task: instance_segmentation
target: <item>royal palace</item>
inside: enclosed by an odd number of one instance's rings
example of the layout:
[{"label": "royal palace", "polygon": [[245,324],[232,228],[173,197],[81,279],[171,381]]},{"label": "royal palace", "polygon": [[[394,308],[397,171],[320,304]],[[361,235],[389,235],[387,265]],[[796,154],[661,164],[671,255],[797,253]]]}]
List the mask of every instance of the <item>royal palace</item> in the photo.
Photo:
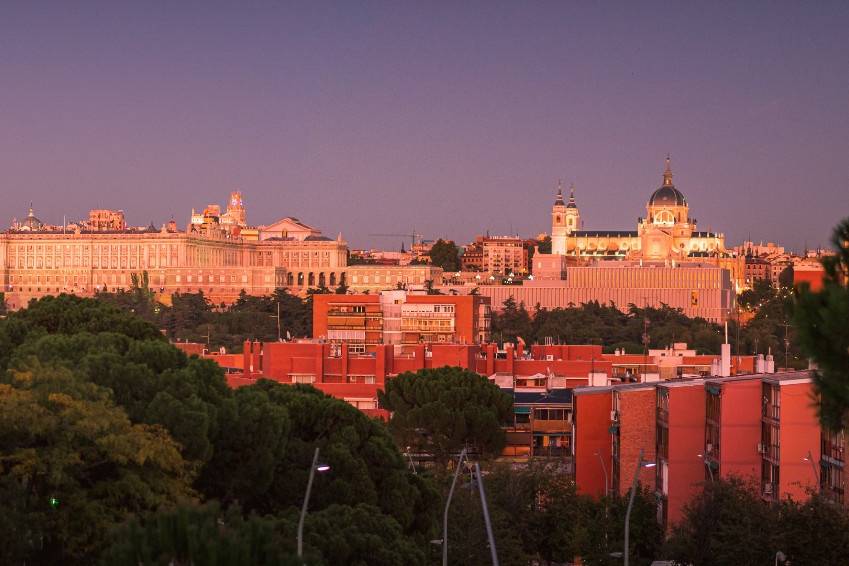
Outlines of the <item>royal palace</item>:
[{"label": "royal palace", "polygon": [[31,207],[23,221],[14,221],[10,229],[0,235],[0,282],[9,308],[20,308],[33,298],[65,292],[85,296],[104,290],[129,289],[134,278],[146,272],[150,289],[167,301],[172,293],[202,291],[215,304],[233,302],[243,289],[248,294],[268,294],[278,287],[288,287],[294,292],[302,292],[311,287],[333,287],[344,283],[347,260],[347,245],[340,235],[333,240],[295,218],[287,217],[265,226],[248,226],[241,192],[233,192],[224,213],[218,205],[209,205],[200,213],[193,211],[188,225],[182,231],[173,220],[159,228],[153,226],[133,228],[126,225],[122,211],[92,210],[88,220],[57,226],[47,225],[36,217]]}]

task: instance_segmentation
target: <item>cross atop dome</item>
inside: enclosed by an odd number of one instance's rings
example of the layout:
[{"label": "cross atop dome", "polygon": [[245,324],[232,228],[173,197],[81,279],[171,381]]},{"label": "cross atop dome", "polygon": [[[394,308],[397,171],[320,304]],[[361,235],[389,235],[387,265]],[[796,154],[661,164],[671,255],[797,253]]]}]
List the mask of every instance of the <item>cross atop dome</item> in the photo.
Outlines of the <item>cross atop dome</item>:
[{"label": "cross atop dome", "polygon": [[665,170],[663,176],[663,186],[673,186],[672,178],[673,176],[671,169],[671,158],[668,153],[665,162]]}]

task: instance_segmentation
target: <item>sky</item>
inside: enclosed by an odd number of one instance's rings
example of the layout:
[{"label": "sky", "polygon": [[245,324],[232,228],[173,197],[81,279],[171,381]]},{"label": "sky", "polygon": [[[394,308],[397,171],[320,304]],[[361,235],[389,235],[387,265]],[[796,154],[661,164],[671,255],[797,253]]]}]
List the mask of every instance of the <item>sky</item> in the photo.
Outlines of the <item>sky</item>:
[{"label": "sky", "polygon": [[192,208],[226,202],[230,190],[242,189],[251,225],[293,215],[335,237],[340,231],[352,247],[398,248],[404,237],[370,235],[418,233],[465,242],[482,233],[531,235],[550,230],[550,212],[558,179],[574,187],[586,229],[634,229],[650,194],[661,184],[664,158],[671,153],[676,186],[684,193],[700,229],[725,232],[728,246],[746,239],[776,241],[795,249],[827,244],[833,226],[849,211],[849,2],[337,2],[64,2],[5,1],[0,11],[0,226],[25,215],[31,201],[42,221],[61,224],[63,218],[84,218],[90,208],[123,208],[131,225],[161,224],[172,217],[185,226]]}]

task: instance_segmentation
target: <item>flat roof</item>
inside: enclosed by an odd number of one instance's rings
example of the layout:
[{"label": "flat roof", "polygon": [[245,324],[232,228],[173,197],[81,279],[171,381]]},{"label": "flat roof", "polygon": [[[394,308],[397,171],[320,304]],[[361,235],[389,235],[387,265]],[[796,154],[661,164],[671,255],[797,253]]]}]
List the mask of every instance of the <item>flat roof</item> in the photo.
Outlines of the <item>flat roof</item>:
[{"label": "flat roof", "polygon": [[813,373],[811,370],[801,370],[797,371],[783,372],[772,374],[768,374],[764,375],[764,381],[781,385],[803,383],[810,383],[812,379]]}]

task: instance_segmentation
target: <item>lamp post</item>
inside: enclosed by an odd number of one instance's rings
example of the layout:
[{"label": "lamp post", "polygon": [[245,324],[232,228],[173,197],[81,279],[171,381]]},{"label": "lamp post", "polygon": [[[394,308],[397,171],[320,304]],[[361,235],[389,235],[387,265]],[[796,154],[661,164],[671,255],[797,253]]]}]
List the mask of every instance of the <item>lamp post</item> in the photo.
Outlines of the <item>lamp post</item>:
[{"label": "lamp post", "polygon": [[821,489],[820,480],[820,475],[818,471],[812,455],[812,453],[809,449],[806,456],[803,460],[808,461],[812,467],[812,471],[814,475],[816,488],[818,493],[819,493]]},{"label": "lamp post", "polygon": [[466,449],[464,448],[460,454],[446,502],[444,511],[443,524],[442,553],[442,562],[443,566],[447,566],[448,562],[448,517],[450,504],[452,499],[461,466],[466,455]]},{"label": "lamp post", "polygon": [[609,495],[610,491],[609,486],[608,475],[605,462],[597,450],[594,453],[599,460],[601,465],[604,477],[604,494],[605,496]]},{"label": "lamp post", "polygon": [[313,458],[306,490],[298,525],[297,536],[297,554],[300,559],[303,555],[303,529],[314,476],[316,471],[321,473],[331,470],[328,464],[318,464],[319,451],[319,447],[316,447]]},{"label": "lamp post", "polygon": [[626,513],[625,520],[624,537],[623,560],[624,566],[628,566],[629,562],[629,536],[630,516],[632,509],[641,468],[651,468],[656,466],[655,462],[643,461],[644,451],[641,447],[639,454],[637,465],[635,471],[630,493],[629,502]]},{"label": "lamp post", "polygon": [[711,483],[715,482],[714,481],[714,477],[711,464],[710,463],[708,459],[702,454],[698,454],[697,456],[701,459],[703,459],[703,461],[708,471]]},{"label": "lamp post", "polygon": [[495,542],[491,524],[484,488],[483,481],[478,462],[475,462],[475,470],[481,503],[490,550],[492,565],[495,566],[499,566]]}]

